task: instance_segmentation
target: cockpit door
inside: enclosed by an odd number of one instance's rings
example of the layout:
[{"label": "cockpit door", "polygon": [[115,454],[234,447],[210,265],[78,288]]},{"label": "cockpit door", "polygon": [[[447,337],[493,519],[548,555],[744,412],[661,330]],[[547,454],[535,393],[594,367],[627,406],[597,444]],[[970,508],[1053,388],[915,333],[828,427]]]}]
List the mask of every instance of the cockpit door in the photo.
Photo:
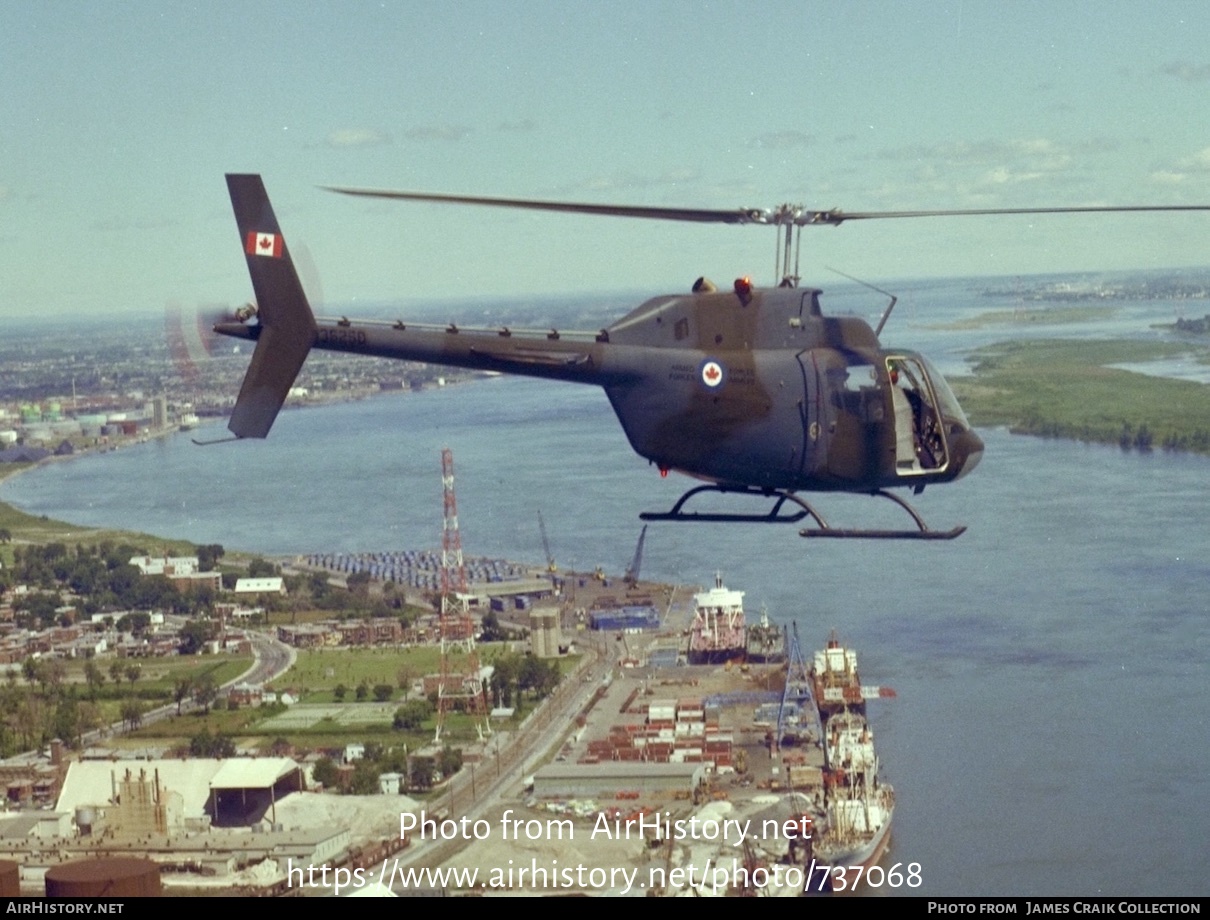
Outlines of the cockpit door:
[{"label": "cockpit door", "polygon": [[886,371],[889,378],[895,436],[895,468],[898,476],[911,477],[944,471],[949,463],[949,447],[947,438],[948,418],[958,406],[954,399],[952,408],[948,406],[945,399],[939,399],[927,362],[916,356],[901,355],[886,357]]}]

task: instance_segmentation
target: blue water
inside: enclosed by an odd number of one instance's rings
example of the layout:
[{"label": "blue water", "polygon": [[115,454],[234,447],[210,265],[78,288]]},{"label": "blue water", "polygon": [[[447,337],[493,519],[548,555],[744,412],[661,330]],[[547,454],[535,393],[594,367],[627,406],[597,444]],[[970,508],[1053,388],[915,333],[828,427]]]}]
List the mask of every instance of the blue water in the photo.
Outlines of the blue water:
[{"label": "blue water", "polygon": [[[916,503],[935,528],[968,523],[968,534],[947,544],[805,541],[789,526],[653,524],[647,536],[643,576],[705,585],[718,567],[754,613],[763,603],[776,621],[796,620],[808,650],[822,642],[833,627],[859,652],[864,680],[896,688],[899,698],[871,706],[885,774],[898,790],[891,862],[919,862],[925,883],[915,893],[938,895],[1204,895],[1210,893],[1205,857],[1210,819],[1207,586],[1210,582],[1210,530],[1205,526],[1210,460],[1037,440],[986,430],[987,455],[973,475],[951,486],[930,488]],[[631,452],[600,390],[516,379],[493,380],[283,414],[269,440],[198,448],[183,436],[49,466],[0,484],[0,497],[30,511],[89,525],[117,526],[268,553],[439,547],[441,528],[440,448],[454,449],[460,527],[466,553],[542,562],[537,513],[541,508],[559,566],[622,571],[633,553],[643,510],[665,510],[690,481],[660,475]],[[1013,331],[935,332],[905,325],[886,338],[960,365],[963,348]],[[847,496],[823,496],[819,505],[834,523],[902,524],[888,504]],[[954,286],[919,292],[939,304],[943,319],[994,308]]]}]

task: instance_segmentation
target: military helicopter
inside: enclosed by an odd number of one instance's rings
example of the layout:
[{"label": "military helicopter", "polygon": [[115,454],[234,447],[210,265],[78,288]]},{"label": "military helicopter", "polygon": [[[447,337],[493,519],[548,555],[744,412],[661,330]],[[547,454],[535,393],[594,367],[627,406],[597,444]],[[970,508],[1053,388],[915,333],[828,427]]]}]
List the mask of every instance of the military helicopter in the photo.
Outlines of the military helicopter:
[{"label": "military helicopter", "polygon": [[[778,230],[777,287],[761,288],[742,277],[727,291],[700,277],[689,292],[653,297],[604,329],[587,332],[554,329],[474,328],[395,321],[315,320],[260,175],[228,174],[227,181],[256,302],[214,330],[221,334],[256,341],[254,352],[228,426],[235,439],[266,437],[309,351],[315,348],[602,386],[633,449],[664,474],[674,471],[705,481],[689,490],[666,512],[640,514],[645,521],[794,523],[811,518],[800,534],[815,537],[947,540],[966,529],[931,530],[910,503],[888,490],[907,486],[917,495],[928,485],[952,482],[975,469],[985,449],[943,377],[924,356],[912,351],[883,349],[878,338],[896,302],[893,296],[875,329],[859,317],[824,315],[819,289],[798,286],[799,236],[803,227],[885,218],[1096,212],[1210,210],[1210,206],[1071,207],[893,212],[815,211],[787,204],[771,210],[721,210],[623,206],[344,188],[329,189],[347,195],[677,221],[772,225]],[[914,525],[901,530],[833,528],[800,492],[846,492],[888,498],[909,514]],[[742,514],[684,510],[687,503],[706,492],[744,495],[771,503],[764,513]]]}]

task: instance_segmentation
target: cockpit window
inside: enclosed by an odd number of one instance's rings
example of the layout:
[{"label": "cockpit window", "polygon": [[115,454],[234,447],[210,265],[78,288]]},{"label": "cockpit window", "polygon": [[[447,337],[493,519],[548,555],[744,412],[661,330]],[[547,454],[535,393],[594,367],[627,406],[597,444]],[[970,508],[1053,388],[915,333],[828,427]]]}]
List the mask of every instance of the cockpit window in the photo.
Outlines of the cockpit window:
[{"label": "cockpit window", "polygon": [[938,406],[942,416],[946,423],[947,431],[952,434],[970,429],[970,424],[948,384],[944,378],[928,360],[922,356],[918,359],[925,368],[937,398]]},{"label": "cockpit window", "polygon": [[877,386],[877,378],[874,365],[864,365],[851,365],[828,372],[842,375],[840,381],[844,389],[851,392],[858,392],[866,388]]}]

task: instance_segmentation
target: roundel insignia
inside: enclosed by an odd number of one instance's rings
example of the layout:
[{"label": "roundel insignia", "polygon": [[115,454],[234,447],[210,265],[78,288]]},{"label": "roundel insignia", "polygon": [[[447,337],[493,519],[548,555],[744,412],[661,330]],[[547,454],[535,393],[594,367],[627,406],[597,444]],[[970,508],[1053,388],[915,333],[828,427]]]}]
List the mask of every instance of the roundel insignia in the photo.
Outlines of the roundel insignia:
[{"label": "roundel insignia", "polygon": [[709,388],[714,389],[719,387],[724,383],[726,375],[723,366],[718,362],[713,359],[706,359],[702,364],[699,372],[701,381]]}]

